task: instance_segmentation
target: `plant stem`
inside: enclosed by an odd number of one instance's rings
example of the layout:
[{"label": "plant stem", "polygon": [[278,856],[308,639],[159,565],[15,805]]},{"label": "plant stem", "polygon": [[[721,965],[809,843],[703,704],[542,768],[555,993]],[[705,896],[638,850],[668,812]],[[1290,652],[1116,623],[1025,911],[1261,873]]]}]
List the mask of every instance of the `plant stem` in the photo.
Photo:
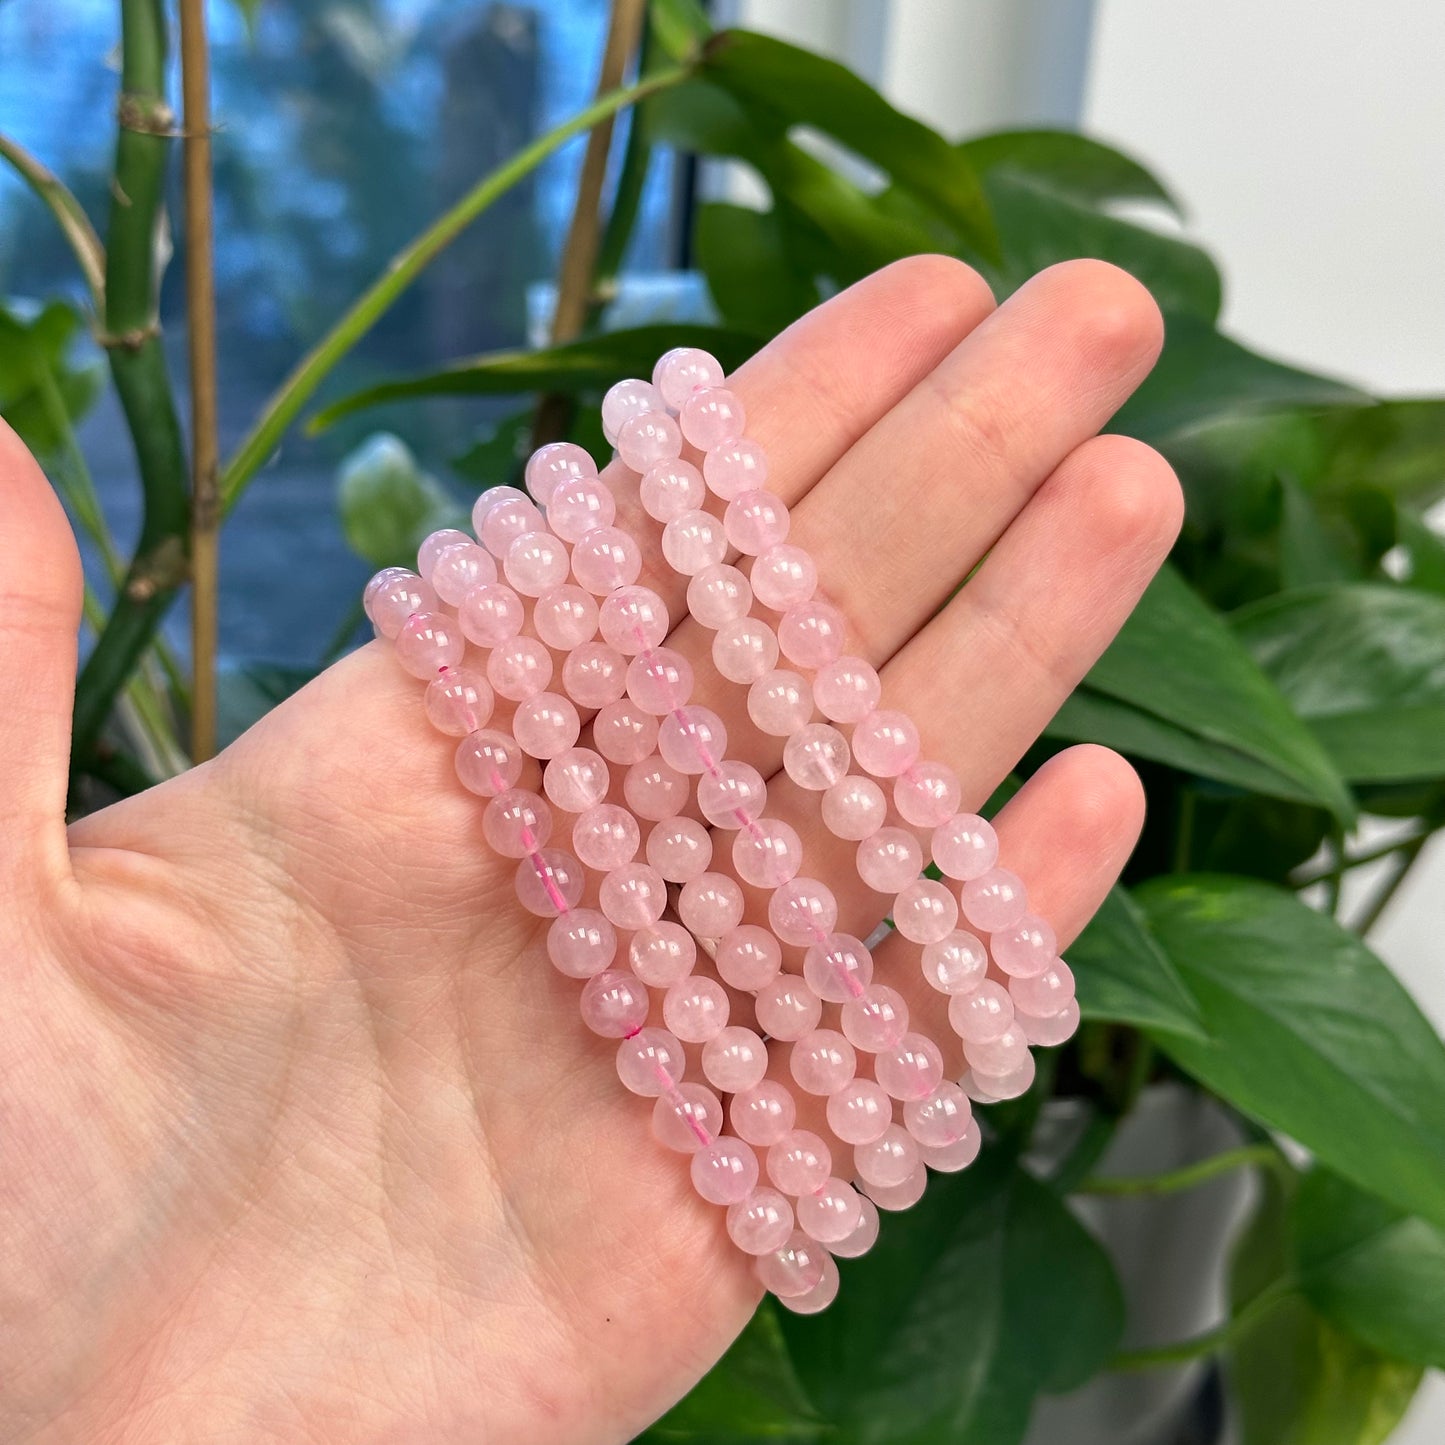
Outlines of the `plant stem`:
[{"label": "plant stem", "polygon": [[192,583],[192,758],[199,763],[214,754],[216,747],[216,665],[218,630],[219,459],[216,354],[208,39],[203,0],[179,0],[182,69],[187,310],[192,416],[190,551]]},{"label": "plant stem", "polygon": [[680,82],[690,72],[682,66],[657,73],[607,95],[534,141],[488,175],[392,260],[388,267],[283,382],[224,469],[220,488],[223,510],[229,510],[257,470],[264,464],[288,427],[325,378],[427,266],[431,260],[488,207],[574,135],[587,130],[623,108]]},{"label": "plant stem", "polygon": [[1275,1280],[1221,1325],[1191,1339],[1170,1345],[1120,1352],[1111,1361],[1108,1368],[1115,1371],[1150,1369],[1169,1365],[1186,1363],[1209,1357],[1221,1351],[1245,1328],[1267,1313],[1294,1291],[1294,1280],[1290,1277],[1282,1277]]},{"label": "plant stem", "polygon": [[1292,885],[1297,890],[1337,878],[1354,869],[1391,856],[1401,850],[1428,839],[1435,830],[1432,825],[1422,830],[1371,849],[1361,854],[1340,857],[1338,861],[1315,871],[1296,878]]},{"label": "plant stem", "polygon": [[1196,800],[1194,790],[1186,784],[1180,786],[1177,795],[1177,805],[1174,850],[1171,869],[1176,873],[1188,873],[1191,863]]},{"label": "plant stem", "polygon": [[106,260],[103,246],[89,218],[75,197],[54,173],[12,140],[0,134],[0,157],[11,165],[51,212],[70,246],[87,284],[97,316],[103,315]]},{"label": "plant stem", "polygon": [[1354,925],[1356,933],[1366,936],[1376,924],[1413,867],[1432,832],[1427,831],[1411,840],[1400,849],[1396,864],[1388,878],[1378,890]]},{"label": "plant stem", "polygon": [[1114,1196],[1161,1195],[1190,1189],[1237,1169],[1256,1165],[1273,1168],[1281,1167],[1279,1153],[1270,1145],[1249,1145],[1230,1150],[1177,1169],[1150,1175],[1119,1177],[1095,1177],[1086,1179],[1072,1192],[1096,1196]]}]

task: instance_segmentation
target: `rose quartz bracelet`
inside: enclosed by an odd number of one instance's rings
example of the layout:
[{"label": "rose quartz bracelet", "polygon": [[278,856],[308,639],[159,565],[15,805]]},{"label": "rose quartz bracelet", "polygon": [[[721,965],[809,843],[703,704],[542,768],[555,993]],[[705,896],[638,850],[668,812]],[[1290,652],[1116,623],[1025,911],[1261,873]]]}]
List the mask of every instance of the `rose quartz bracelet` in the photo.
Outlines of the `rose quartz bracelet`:
[{"label": "rose quartz bracelet", "polygon": [[[982,1139],[970,1105],[1018,1096],[1035,1077],[1029,1046],[1063,1043],[1079,1021],[1072,980],[1048,922],[1029,911],[1023,881],[997,864],[998,841],[986,820],[960,810],[960,780],[946,764],[921,758],[917,728],[903,712],[884,708],[878,671],[845,650],[846,620],[818,591],[818,570],[806,551],[788,541],[789,508],[767,488],[767,456],[744,432],[744,408],[711,355],[681,348],[661,358],[650,381],[621,381],[603,398],[602,425],[659,536],[639,539],[617,525],[616,497],[585,450],[563,442],[541,447],[526,464],[527,493],[505,486],[484,492],[473,511],[476,540],[455,529],[431,534],[418,552],[418,572],[387,568],[367,584],[365,611],[409,673],[427,682],[425,712],[439,732],[458,739],[455,768],[462,785],[485,800],[483,835],[498,855],[515,859],[518,901],[549,924],[546,952],[561,973],[580,980],[583,1023],[617,1044],[616,1071],[627,1090],[653,1100],[653,1133],[667,1147],[688,1154],[696,1192],[727,1209],[727,1229],[768,1289],[799,1313],[824,1309],[839,1288],[835,1258],[862,1255],[878,1235],[878,1209],[905,1209],[922,1195],[929,1167],[953,1171],[973,1162]],[[819,795],[823,827],[856,845],[856,872],[902,938],[917,946],[924,980],[943,994],[968,1067],[961,1082],[945,1079],[942,1050],[911,1023],[903,993],[877,979],[870,943],[837,930],[838,902],[826,884],[804,873],[804,844],[792,825],[767,815],[768,783],[754,766],[727,756],[727,730],[718,714],[693,702],[693,665],[666,643],[675,624],[661,595],[640,583],[644,540],[683,578],[689,615],[714,635],[709,653],[719,677],[747,689],[746,713],[759,732],[783,739],[783,772],[799,789]],[[542,764],[542,795],[518,786],[529,756]],[[741,880],[766,895],[764,914],[749,920]],[[730,1020],[734,994],[749,1002],[752,1026]],[[798,1126],[800,1096],[814,1100],[811,1129]],[[548,846],[559,827],[570,829],[571,852]],[[732,872],[713,866],[725,850]]]}]

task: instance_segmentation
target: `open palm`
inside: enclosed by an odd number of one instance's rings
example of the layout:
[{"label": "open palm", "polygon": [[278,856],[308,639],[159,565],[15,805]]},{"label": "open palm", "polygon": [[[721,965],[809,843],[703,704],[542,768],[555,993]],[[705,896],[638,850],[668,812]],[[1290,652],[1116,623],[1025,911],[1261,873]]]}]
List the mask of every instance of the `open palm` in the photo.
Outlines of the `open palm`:
[{"label": "open palm", "polygon": [[[684,1168],[649,1138],[647,1107],[616,1085],[610,1047],[576,1022],[576,985],[549,968],[538,922],[514,903],[511,872],[482,846],[477,803],[454,782],[450,743],[427,727],[417,686],[376,643],[339,662],[211,763],[64,829],[63,817],[80,582],[75,546],[45,479],[8,431],[0,440],[0,800],[0,951],[8,1003],[0,1043],[0,1437],[20,1441],[594,1442],[627,1439],[692,1385],[740,1329],[759,1296],[744,1258],[728,1244],[719,1211],[693,1197]],[[996,310],[983,282],[957,261],[918,257],[877,274],[811,313],[747,364],[735,379],[796,530],[893,704],[917,719],[927,753],[951,763],[976,807],[1010,770],[1127,615],[1176,533],[1181,502],[1168,465],[1141,444],[1096,434],[1154,361],[1161,324],[1143,288],[1110,267],[1081,261],[1046,272]],[[1140,826],[1143,796],[1127,763],[1103,749],[1064,751],[1034,776],[997,819],[1003,853],[1067,942],[1083,925],[1120,869]],[[864,931],[884,900],[844,881],[853,867],[780,776],[770,793],[804,835],[808,872],[840,885],[841,927]],[[778,744],[737,723],[730,751],[775,772]],[[697,696],[735,722],[741,699],[715,680]],[[681,588],[654,554],[643,579],[677,602]],[[931,997],[913,1002],[936,1038],[949,1036]],[[878,964],[901,989],[911,971],[884,946]],[[671,644],[692,651],[707,639],[682,624]]]}]

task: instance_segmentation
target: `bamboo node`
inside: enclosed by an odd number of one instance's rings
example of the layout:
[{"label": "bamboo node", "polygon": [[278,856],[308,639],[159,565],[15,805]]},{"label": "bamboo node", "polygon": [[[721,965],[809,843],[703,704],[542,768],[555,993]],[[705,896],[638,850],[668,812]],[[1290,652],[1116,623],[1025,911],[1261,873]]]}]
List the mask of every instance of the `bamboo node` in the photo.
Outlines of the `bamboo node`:
[{"label": "bamboo node", "polygon": [[175,113],[165,101],[158,97],[122,91],[117,102],[117,118],[120,128],[134,132],[166,138],[176,138],[181,134],[176,127]]},{"label": "bamboo node", "polygon": [[93,339],[102,348],[108,350],[125,350],[133,353],[139,351],[147,342],[160,336],[161,328],[158,320],[153,320],[144,326],[131,328],[121,332],[110,332],[98,326],[92,328]]}]

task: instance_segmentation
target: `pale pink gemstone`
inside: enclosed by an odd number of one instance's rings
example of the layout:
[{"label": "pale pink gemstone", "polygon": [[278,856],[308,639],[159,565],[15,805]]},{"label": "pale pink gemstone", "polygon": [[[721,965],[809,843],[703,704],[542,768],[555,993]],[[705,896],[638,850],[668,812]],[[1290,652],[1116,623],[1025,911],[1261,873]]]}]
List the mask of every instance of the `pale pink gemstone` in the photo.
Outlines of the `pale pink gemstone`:
[{"label": "pale pink gemstone", "polygon": [[610,783],[610,772],[606,763],[597,753],[587,748],[577,747],[568,750],[549,761],[544,772],[544,791],[550,801],[564,812],[580,814],[605,799]]},{"label": "pale pink gemstone", "polygon": [[661,720],[659,729],[658,750],[669,764],[685,774],[696,775],[713,771],[726,752],[727,734],[721,718],[709,709],[694,704],[675,710]]},{"label": "pale pink gemstone", "polygon": [[641,478],[639,492],[641,504],[649,516],[665,524],[687,512],[697,510],[706,496],[703,476],[692,463],[678,459],[668,459],[650,468]]},{"label": "pale pink gemstone", "polygon": [[513,735],[520,746],[531,756],[540,760],[552,759],[572,748],[577,742],[580,732],[580,719],[576,708],[567,697],[552,692],[540,692],[518,703],[512,722]]},{"label": "pale pink gemstone", "polygon": [[613,526],[616,513],[615,497],[610,488],[595,475],[563,481],[552,494],[547,505],[547,524],[557,537],[568,543],[577,543],[591,530]]},{"label": "pale pink gemstone", "polygon": [[808,552],[797,545],[782,543],[765,549],[754,559],[750,571],[750,578],[755,596],[761,604],[777,612],[785,612],[811,600],[816,590],[818,578],[816,565]]},{"label": "pale pink gemstone", "polygon": [[524,479],[528,490],[539,505],[546,507],[557,486],[572,478],[597,475],[596,461],[582,447],[566,442],[552,442],[544,445],[532,453],[525,466]]},{"label": "pale pink gemstone", "polygon": [[576,647],[591,639],[597,631],[599,617],[597,601],[583,589],[572,584],[565,584],[548,589],[539,596],[533,608],[533,623],[539,638],[550,647],[565,651]]},{"label": "pale pink gemstone", "polygon": [[875,709],[881,697],[881,683],[877,671],[863,659],[852,655],[845,655],[819,669],[813,683],[814,700],[824,716],[836,722],[854,725]]},{"label": "pale pink gemstone", "polygon": [[790,529],[790,513],[785,503],[773,493],[762,490],[741,492],[728,503],[724,512],[724,529],[729,543],[744,555],[755,556],[784,542]]},{"label": "pale pink gemstone", "polygon": [[483,523],[489,512],[495,507],[503,502],[516,503],[531,503],[531,499],[524,490],[508,485],[496,485],[483,490],[473,504],[471,515],[474,532],[480,537]]},{"label": "pale pink gemstone", "polygon": [[693,1184],[699,1196],[711,1203],[730,1206],[741,1202],[750,1196],[757,1185],[759,1170],[756,1154],[747,1143],[737,1138],[724,1137],[691,1155],[690,1170]]},{"label": "pale pink gemstone", "polygon": [[720,386],[725,375],[720,364],[710,353],[696,347],[676,347],[665,352],[655,365],[652,374],[652,383],[664,403],[670,410],[677,411],[695,389]]},{"label": "pale pink gemstone", "polygon": [[634,859],[639,845],[640,831],[636,818],[625,808],[604,802],[589,807],[578,816],[574,824],[572,843],[578,858],[590,869],[607,872],[620,868]]},{"label": "pale pink gemstone", "polygon": [[654,1135],[664,1146],[677,1152],[692,1153],[712,1142],[720,1133],[723,1115],[720,1101],[712,1090],[698,1083],[683,1083],[659,1097],[654,1107],[652,1126]]},{"label": "pale pink gemstone", "polygon": [[1051,925],[1039,916],[1027,912],[1015,925],[992,933],[989,944],[990,952],[1000,971],[1017,978],[1031,977],[1044,973],[1053,963],[1057,955],[1057,936]]},{"label": "pale pink gemstone", "polygon": [[943,1061],[941,1051],[927,1036],[916,1032],[906,1034],[895,1046],[878,1051],[874,1061],[874,1072],[878,1083],[894,1098],[905,1101],[925,1098],[932,1094],[943,1079]]},{"label": "pale pink gemstone", "polygon": [[867,1144],[855,1146],[854,1163],[858,1177],[868,1185],[887,1189],[903,1184],[919,1165],[920,1157],[917,1144],[901,1125],[891,1123],[877,1139]]},{"label": "pale pink gemstone", "polygon": [[926,944],[922,954],[922,966],[924,977],[932,987],[946,994],[959,995],[971,992],[985,980],[988,964],[987,952],[981,941],[971,933],[957,930],[935,943]]},{"label": "pale pink gemstone", "polygon": [[889,1186],[870,1184],[866,1187],[878,1208],[893,1211],[903,1211],[917,1203],[925,1191],[927,1180],[927,1172],[919,1150],[919,1162],[907,1178],[897,1185]]},{"label": "pale pink gemstone", "polygon": [[459,743],[455,757],[455,769],[459,779],[468,790],[482,797],[493,797],[515,786],[520,776],[524,760],[522,750],[509,735],[494,729],[483,729],[470,734]]},{"label": "pale pink gemstone", "polygon": [[729,1206],[726,1223],[729,1236],[737,1247],[745,1253],[754,1256],[774,1253],[786,1244],[794,1229],[794,1214],[790,1202],[779,1192],[766,1186],[754,1190],[748,1197]]},{"label": "pale pink gemstone", "polygon": [[767,1176],[776,1188],[791,1196],[803,1195],[821,1187],[832,1171],[831,1154],[827,1144],[819,1135],[808,1130],[792,1129],[769,1148],[766,1163]]},{"label": "pale pink gemstone", "polygon": [[617,382],[605,393],[601,406],[601,419],[604,436],[609,444],[616,445],[621,427],[631,417],[665,409],[663,398],[651,383],[636,378]]},{"label": "pale pink gemstone", "polygon": [[829,1127],[841,1142],[857,1146],[873,1142],[880,1138],[893,1121],[893,1104],[886,1092],[872,1079],[854,1078],[827,1098],[826,1114]]},{"label": "pale pink gemstone", "polygon": [[706,871],[711,860],[713,849],[711,835],[703,825],[691,818],[675,816],[656,823],[649,833],[646,846],[646,855],[649,862],[667,882],[684,883]]},{"label": "pale pink gemstone", "polygon": [[803,946],[818,941],[834,931],[838,914],[837,901],[831,890],[817,879],[799,877],[778,888],[769,900],[768,915],[770,925],[780,941],[797,946]]},{"label": "pale pink gemstone", "polygon": [[859,1225],[845,1240],[834,1242],[829,1246],[831,1254],[840,1258],[855,1258],[866,1254],[877,1240],[880,1224],[878,1209],[866,1195],[860,1195],[861,1215]]},{"label": "pale pink gemstone", "polygon": [[754,441],[739,437],[706,452],[703,461],[703,474],[708,488],[721,499],[728,501],[746,491],[760,489],[765,485],[768,473],[767,458],[763,448]]},{"label": "pale pink gemstone", "polygon": [[[647,863],[629,862],[615,868],[604,877],[599,888],[599,903],[605,915],[620,929],[632,931],[651,927],[659,921],[667,905],[666,884]],[[675,1025],[669,1018],[668,1023],[677,1032]]]},{"label": "pale pink gemstone", "polygon": [[964,883],[960,891],[960,902],[964,917],[973,927],[992,934],[1011,928],[1023,918],[1027,910],[1027,897],[1025,887],[1017,875],[1003,868],[993,867],[983,874]]},{"label": "pale pink gemstone", "polygon": [[660,718],[687,704],[694,685],[693,671],[689,661],[673,649],[658,646],[634,657],[629,664],[626,681],[628,695],[643,710]]},{"label": "pale pink gemstone", "polygon": [[714,665],[723,678],[736,683],[751,683],[774,667],[779,656],[775,632],[759,619],[747,617],[723,624],[714,638],[711,651]]},{"label": "pale pink gemstone", "polygon": [[438,599],[432,584],[404,568],[389,568],[377,574],[368,585],[364,598],[364,607],[368,616],[383,637],[395,638],[405,622],[414,613],[430,611],[437,606]]},{"label": "pale pink gemstone", "polygon": [[823,1262],[823,1273],[818,1283],[804,1294],[778,1298],[779,1303],[790,1312],[800,1315],[811,1315],[821,1313],[836,1299],[841,1283],[840,1273],[831,1255],[825,1255]]},{"label": "pale pink gemstone", "polygon": [[570,567],[566,545],[549,531],[523,533],[512,539],[506,552],[503,567],[507,582],[522,596],[536,598],[565,582]]},{"label": "pale pink gemstone", "polygon": [[603,596],[619,588],[635,584],[641,572],[642,560],[639,546],[630,533],[616,527],[598,527],[588,532],[573,547],[571,557],[572,573],[577,582],[594,595]]},{"label": "pale pink gemstone", "polygon": [[1028,1050],[1028,1042],[1020,1028],[1012,1024],[996,1038],[986,1041],[969,1041],[965,1043],[965,1054],[969,1065],[976,1074],[981,1076],[984,1088],[990,1088],[989,1079],[996,1076],[1007,1076],[1021,1067]]},{"label": "pale pink gemstone", "polygon": [[857,1063],[855,1050],[846,1038],[835,1030],[818,1028],[793,1043],[790,1053],[790,1071],[797,1085],[808,1093],[820,1096],[830,1095],[854,1077]]},{"label": "pale pink gemstone", "polygon": [[593,743],[599,753],[610,762],[622,765],[631,765],[642,761],[654,753],[658,730],[657,719],[636,706],[630,699],[625,698],[601,709],[592,724]]},{"label": "pale pink gemstone", "polygon": [[755,1269],[758,1278],[765,1288],[782,1300],[795,1299],[807,1295],[821,1283],[826,1276],[827,1250],[800,1231],[794,1232],[781,1249],[757,1258]]},{"label": "pale pink gemstone", "polygon": [[768,1065],[767,1045],[754,1030],[731,1024],[705,1042],[700,1060],[704,1075],[713,1086],[725,1093],[734,1094],[754,1087],[764,1079]]},{"label": "pale pink gemstone", "polygon": [[822,599],[814,598],[787,609],[779,620],[778,628],[779,646],[785,658],[799,666],[814,672],[837,660],[843,651],[847,624],[840,610]]},{"label": "pale pink gemstone", "polygon": [[759,1027],[772,1038],[787,1041],[797,1040],[817,1027],[821,1018],[822,1005],[816,994],[797,975],[779,974],[773,981],[758,989],[755,1000],[755,1012]]},{"label": "pale pink gemstone", "polygon": [[895,710],[876,710],[864,716],[854,727],[852,742],[854,756],[860,766],[876,777],[893,778],[905,772],[917,759],[919,748],[919,739],[916,727],[907,715]]},{"label": "pale pink gemstone", "polygon": [[751,604],[752,594],[747,577],[735,567],[727,564],[718,564],[705,568],[689,580],[686,597],[690,614],[705,627],[715,630],[746,615]]},{"label": "pale pink gemstone", "polygon": [[491,799],[483,812],[483,833],[490,847],[501,856],[513,859],[522,858],[544,847],[552,832],[552,815],[545,802],[533,792],[514,788]]},{"label": "pale pink gemstone", "polygon": [[[429,577],[437,558],[443,550],[453,545],[461,544],[476,545],[472,537],[465,532],[455,528],[443,528],[430,533],[419,545],[417,556],[417,567],[420,575]],[[386,573],[405,573],[406,568],[385,569]],[[385,574],[379,572],[373,582]]]},{"label": "pale pink gemstone", "polygon": [[856,853],[857,870],[864,884],[878,892],[897,893],[918,877],[923,867],[922,850],[917,838],[905,828],[885,827],[859,843]]},{"label": "pale pink gemstone", "polygon": [[795,877],[801,868],[803,857],[803,845],[795,829],[780,820],[763,818],[736,832],[731,855],[734,867],[742,881],[762,888],[775,888]]},{"label": "pale pink gemstone", "polygon": [[692,510],[681,514],[669,521],[664,527],[661,544],[665,559],[676,572],[690,576],[723,561],[727,548],[727,537],[721,520],[702,510]]},{"label": "pale pink gemstone", "polygon": [[925,1164],[938,1172],[957,1172],[975,1161],[980,1151],[982,1140],[978,1123],[975,1119],[969,1123],[968,1127],[960,1138],[951,1144],[934,1146],[920,1144],[920,1153]]},{"label": "pale pink gemstone", "polygon": [[824,825],[836,836],[845,840],[861,840],[874,834],[883,824],[887,811],[886,799],[879,785],[871,779],[860,775],[849,775],[828,788],[823,795],[821,808]]},{"label": "pale pink gemstone", "polygon": [[799,1225],[810,1237],[827,1246],[846,1238],[858,1227],[862,1217],[861,1196],[844,1180],[830,1175],[816,1191],[799,1197],[796,1212]]},{"label": "pale pink gemstone", "polygon": [[875,1053],[897,1046],[907,1033],[909,1020],[908,1008],[900,993],[888,986],[874,983],[869,985],[864,994],[843,1004],[840,1010],[840,1025],[845,1035],[858,1048],[866,1052]]},{"label": "pale pink gemstone", "polygon": [[616,444],[619,455],[625,465],[635,472],[642,473],[659,463],[679,456],[682,444],[682,434],[677,421],[665,412],[651,412],[630,417],[622,423],[618,430]]},{"label": "pale pink gemstone", "polygon": [[932,860],[945,876],[961,881],[971,880],[982,875],[994,866],[998,855],[998,841],[992,826],[976,814],[960,813],[936,827],[932,836],[930,848]]},{"label": "pale pink gemstone", "polygon": [[1013,1003],[1006,989],[998,983],[987,979],[968,992],[951,995],[948,1008],[949,1018],[954,1030],[965,1043],[984,1043],[998,1038],[1007,1031],[1013,1021]]},{"label": "pale pink gemstone", "polygon": [[793,1129],[796,1113],[796,1105],[792,1093],[783,1083],[765,1078],[759,1083],[734,1095],[729,1110],[729,1118],[735,1133],[757,1146],[768,1147]]},{"label": "pale pink gemstone", "polygon": [[741,888],[735,880],[718,872],[706,872],[684,884],[678,898],[677,911],[681,921],[696,937],[719,938],[738,926],[742,917],[744,902]]},{"label": "pale pink gemstone", "polygon": [[909,1100],[904,1107],[904,1125],[919,1145],[926,1148],[943,1148],[956,1143],[966,1135],[972,1123],[972,1107],[964,1091],[954,1082],[944,1079],[928,1096]]},{"label": "pale pink gemstone", "polygon": [[439,597],[449,605],[455,607],[473,586],[497,581],[497,565],[490,554],[469,539],[464,539],[439,550],[434,558],[428,575]]},{"label": "pale pink gemstone", "polygon": [[458,608],[458,621],[466,638],[478,646],[491,649],[519,635],[526,619],[526,609],[520,598],[512,588],[500,583],[478,585],[466,594]]},{"label": "pale pink gemstone", "polygon": [[957,900],[947,887],[935,880],[917,879],[899,891],[892,910],[892,918],[899,933],[910,941],[922,944],[936,943],[945,939],[956,929],[959,913]]},{"label": "pale pink gemstone", "polygon": [[957,813],[961,794],[961,785],[955,771],[941,763],[925,760],[915,763],[895,781],[893,793],[895,807],[906,822],[918,827],[935,828],[946,822]]},{"label": "pale pink gemstone", "polygon": [[593,1032],[603,1037],[622,1038],[639,1030],[645,1023],[649,1009],[648,990],[627,971],[612,969],[591,977],[584,986],[580,998],[580,1010],[584,1024]]},{"label": "pale pink gemstone", "polygon": [[828,724],[808,724],[789,736],[784,748],[783,761],[788,776],[801,787],[810,791],[825,791],[848,775],[850,756],[849,746],[842,733]]},{"label": "pale pink gemstone", "polygon": [[688,799],[689,788],[686,777],[667,764],[658,756],[652,755],[632,765],[624,776],[623,787],[625,802],[638,818],[656,821],[675,815]]},{"label": "pale pink gemstone", "polygon": [[559,915],[549,926],[547,941],[548,954],[554,966],[565,976],[581,979],[592,977],[611,966],[617,952],[617,936],[612,924],[598,910],[576,908]]},{"label": "pale pink gemstone", "polygon": [[729,1001],[726,992],[718,982],[704,975],[690,974],[668,988],[663,999],[663,1017],[667,1027],[686,1043],[704,1043],[716,1037],[726,1026],[729,1013]]},{"label": "pale pink gemstone", "polygon": [[669,613],[663,599],[651,588],[635,585],[619,589],[604,600],[600,608],[599,625],[603,640],[625,656],[631,657],[660,646],[666,637],[670,627]]},{"label": "pale pink gemstone", "polygon": [[617,701],[625,694],[628,662],[619,651],[601,642],[585,642],[568,653],[563,665],[562,683],[567,694],[581,707],[592,710]]},{"label": "pale pink gemstone", "polygon": [[465,647],[465,640],[455,620],[440,613],[416,612],[405,620],[395,638],[396,656],[404,669],[414,677],[428,679],[460,663]]},{"label": "pale pink gemstone", "polygon": [[789,670],[775,669],[758,678],[749,688],[747,706],[749,717],[760,730],[772,736],[786,737],[808,723],[812,710],[811,692],[803,677]]},{"label": "pale pink gemstone", "polygon": [[777,978],[781,965],[781,948],[776,939],[769,931],[756,925],[742,925],[720,938],[714,963],[719,976],[727,985],[754,994]]},{"label": "pale pink gemstone", "polygon": [[517,895],[525,910],[539,917],[553,918],[577,906],[581,898],[584,882],[583,868],[576,859],[559,850],[548,849],[520,861],[514,879]]},{"label": "pale pink gemstone", "polygon": [[1017,1021],[1031,1045],[1049,1047],[1058,1045],[1068,1040],[1077,1029],[1080,1019],[1080,1009],[1076,999],[1070,999],[1058,1012],[1049,1017],[1021,1016]]},{"label": "pale pink gemstone", "polygon": [[545,522],[540,511],[526,495],[518,492],[513,495],[491,501],[477,522],[477,514],[485,497],[479,501],[473,514],[479,540],[489,553],[499,561],[505,556],[512,540],[523,533],[545,530]]},{"label": "pale pink gemstone", "polygon": [[494,705],[493,691],[483,677],[467,669],[453,668],[435,678],[428,686],[424,695],[424,705],[429,720],[437,730],[448,736],[460,737],[484,727],[492,716]]},{"label": "pale pink gemstone", "polygon": [[960,1083],[973,1099],[983,1102],[993,1102],[1020,1097],[1030,1089],[1036,1076],[1035,1060],[1031,1053],[1026,1053],[1019,1067],[1004,1075],[983,1075],[971,1069],[965,1071]]},{"label": "pale pink gemstone", "polygon": [[862,996],[872,979],[874,968],[872,953],[860,938],[844,933],[832,933],[822,940],[809,945],[804,956],[803,977],[823,1001],[840,1003]]},{"label": "pale pink gemstone", "polygon": [[1061,958],[1055,958],[1047,968],[1038,974],[1012,977],[1007,985],[1017,1013],[1043,1019],[1054,1017],[1075,995],[1075,981],[1071,970]]},{"label": "pale pink gemstone", "polygon": [[552,680],[553,662],[551,654],[543,644],[531,637],[517,636],[502,642],[493,649],[487,660],[487,674],[490,684],[499,696],[517,702],[532,698],[543,692]]},{"label": "pale pink gemstone", "polygon": [[620,1080],[629,1091],[643,1097],[657,1097],[682,1082],[687,1064],[681,1042],[664,1028],[644,1027],[620,1043],[616,1055],[616,1069]]},{"label": "pale pink gemstone", "polygon": [[728,830],[740,828],[761,815],[767,800],[767,787],[760,773],[750,765],[737,760],[726,760],[719,764],[717,770],[699,779],[697,791],[697,800],[700,811],[713,826]]},{"label": "pale pink gemstone", "polygon": [[650,927],[636,931],[629,942],[629,958],[634,974],[647,986],[666,989],[691,973],[697,958],[696,942],[688,932],[679,925],[670,921],[659,921]]},{"label": "pale pink gemstone", "polygon": [[740,399],[727,388],[717,385],[693,389],[682,402],[679,409],[679,420],[682,432],[687,441],[703,452],[712,451],[726,442],[741,438],[746,428],[746,415]]}]

